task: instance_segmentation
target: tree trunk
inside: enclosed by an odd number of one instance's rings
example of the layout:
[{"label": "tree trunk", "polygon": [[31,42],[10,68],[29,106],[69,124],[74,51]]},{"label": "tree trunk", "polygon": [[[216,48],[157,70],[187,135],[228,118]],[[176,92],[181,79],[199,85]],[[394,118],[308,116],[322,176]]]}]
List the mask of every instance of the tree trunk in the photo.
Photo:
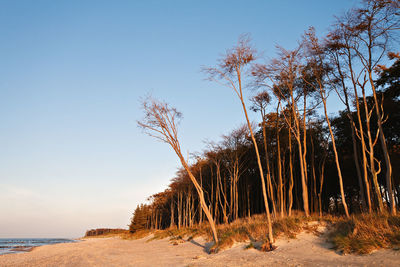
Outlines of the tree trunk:
[{"label": "tree trunk", "polygon": [[278,104],[276,116],[276,139],[277,153],[277,157],[278,177],[278,200],[280,211],[280,217],[283,218],[284,216],[284,210],[283,191],[282,172],[281,158],[280,143],[280,135],[279,116],[279,104]]},{"label": "tree trunk", "polygon": [[[363,168],[363,175],[366,195],[366,199],[368,204],[368,209],[369,213],[372,213],[372,205],[370,189],[367,168],[367,161],[366,152],[367,150],[365,141],[364,137],[364,133],[361,116],[360,106],[358,94],[357,89],[357,83],[354,76],[354,71],[353,71],[351,55],[351,51],[348,47],[347,50],[347,58],[349,69],[351,79],[353,86],[355,99],[355,103],[357,114],[358,124],[360,136],[362,156]],[[354,129],[356,129],[354,124]]]},{"label": "tree trunk", "polygon": [[316,182],[315,163],[315,151],[312,131],[310,134],[311,150],[312,148],[311,157],[312,175],[313,180],[312,181],[313,185],[312,203],[313,201],[312,208],[313,212],[317,213],[317,197]]},{"label": "tree trunk", "polygon": [[173,203],[174,203],[173,197],[172,196],[170,207],[171,218],[170,219],[170,228],[173,228],[174,226],[174,207]]},{"label": "tree trunk", "polygon": [[268,191],[270,199],[271,199],[273,211],[274,216],[276,216],[276,209],[274,192],[271,179],[271,174],[270,167],[268,150],[266,134],[266,123],[264,117],[262,113],[263,119],[262,126],[263,134],[263,138],[265,154],[266,159],[267,175]]},{"label": "tree trunk", "polygon": [[239,71],[237,71],[238,81],[240,93],[240,99],[243,109],[246,120],[251,136],[251,138],[253,142],[256,155],[257,159],[257,162],[259,170],[262,187],[262,191],[264,200],[264,204],[267,216],[268,229],[268,233],[269,241],[274,244],[274,241],[272,229],[272,225],[269,207],[268,200],[265,183],[263,170],[257,144],[251,125],[250,121],[248,117],[247,110],[244,102],[241,84],[241,77]]},{"label": "tree trunk", "polygon": [[202,189],[198,183],[196,179],[190,170],[190,169],[186,162],[181,154],[179,154],[180,159],[183,166],[188,173],[189,177],[194,185],[198,193],[202,208],[209,222],[213,235],[213,236],[215,243],[218,243],[218,239],[217,234],[215,223],[209,210],[207,206],[204,198],[204,194]]},{"label": "tree trunk", "polygon": [[367,101],[364,87],[362,87],[362,90],[364,106],[366,120],[367,132],[369,148],[369,154],[368,152],[369,157],[370,169],[372,175],[372,179],[378,204],[379,212],[383,213],[384,209],[383,204],[382,197],[379,186],[377,175],[378,175],[375,168],[374,144],[374,143],[372,135],[371,137],[370,123],[371,113],[368,109]]},{"label": "tree trunk", "polygon": [[326,157],[324,157],[323,160],[320,171],[320,187],[318,196],[319,200],[319,209],[320,217],[322,217],[322,193],[324,178],[324,171],[325,167]]},{"label": "tree trunk", "polygon": [[375,109],[377,117],[378,124],[379,130],[379,136],[382,147],[384,157],[386,166],[386,183],[388,194],[389,194],[390,212],[392,215],[396,215],[396,205],[392,188],[392,167],[390,159],[390,157],[385,138],[382,125],[382,119],[377,97],[375,86],[372,77],[371,71],[369,71],[369,78],[371,87],[373,91],[373,95],[374,99]]},{"label": "tree trunk", "polygon": [[343,183],[342,175],[340,165],[337,151],[335,141],[335,137],[334,137],[330,122],[327,111],[326,102],[326,97],[324,91],[324,90],[320,84],[320,93],[324,108],[324,112],[331,138],[333,148],[334,152],[336,165],[338,174],[340,190],[342,201],[346,216],[348,218],[350,217],[345,197]]},{"label": "tree trunk", "polygon": [[[292,130],[288,129],[288,134],[289,152],[289,161],[290,179],[288,196],[289,200],[288,215],[291,216],[291,214],[293,203],[293,191],[294,183],[293,172],[292,153],[292,144],[291,135],[291,131]],[[290,122],[291,124],[291,119]]]},{"label": "tree trunk", "polygon": [[[300,166],[301,179],[302,189],[303,206],[306,217],[310,216],[309,215],[309,210],[308,195],[308,191],[305,174],[306,170],[304,169],[306,168],[305,163],[303,159],[302,144],[300,138],[299,123],[297,119],[295,117],[295,123],[297,124],[296,131],[297,131],[296,140],[298,145],[298,149]],[[293,115],[296,116],[296,114]]]},{"label": "tree trunk", "polygon": [[[199,223],[201,226],[203,219],[203,209],[202,211],[200,200],[199,203]],[[203,187],[203,185],[202,181],[203,183],[202,174],[202,169],[200,165],[200,185],[202,189]]]}]

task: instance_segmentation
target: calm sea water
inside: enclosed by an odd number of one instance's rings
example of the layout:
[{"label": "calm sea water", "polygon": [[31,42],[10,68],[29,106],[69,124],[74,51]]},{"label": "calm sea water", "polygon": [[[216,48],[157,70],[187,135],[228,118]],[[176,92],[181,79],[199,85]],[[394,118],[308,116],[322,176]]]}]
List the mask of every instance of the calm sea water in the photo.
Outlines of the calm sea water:
[{"label": "calm sea water", "polygon": [[0,255],[4,254],[13,253],[17,253],[29,251],[34,247],[45,245],[61,243],[67,243],[76,242],[75,240],[65,239],[49,239],[41,238],[19,239],[10,239],[0,238]]}]

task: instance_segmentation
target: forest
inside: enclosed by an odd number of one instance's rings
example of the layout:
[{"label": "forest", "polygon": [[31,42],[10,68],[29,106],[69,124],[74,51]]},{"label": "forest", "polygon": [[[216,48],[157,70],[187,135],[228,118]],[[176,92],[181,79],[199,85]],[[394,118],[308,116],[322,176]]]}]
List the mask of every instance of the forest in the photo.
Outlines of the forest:
[{"label": "forest", "polygon": [[[400,61],[398,37],[400,26],[399,12],[400,2],[387,0],[364,0],[356,7],[335,18],[326,36],[319,36],[312,26],[304,32],[295,48],[290,50],[278,46],[275,58],[264,62],[259,56],[248,35],[241,35],[237,43],[220,58],[215,66],[203,68],[205,77],[221,85],[221,90],[230,90],[237,98],[237,108],[243,110],[243,125],[226,133],[219,141],[205,143],[204,151],[187,159],[182,153],[178,135],[178,126],[183,114],[167,103],[150,97],[145,99],[142,106],[144,117],[138,123],[145,133],[168,144],[176,153],[182,165],[165,190],[151,196],[135,209],[129,227],[131,233],[145,229],[179,229],[205,224],[209,224],[215,243],[220,239],[215,226],[260,214],[265,217],[269,242],[275,242],[271,224],[278,218],[290,217],[297,212],[302,212],[306,216],[324,216],[328,214],[348,218],[356,214],[384,214],[397,215],[400,199]],[[332,97],[340,101],[343,109],[332,113],[328,110]],[[255,112],[260,117],[256,123],[249,120],[249,112]]]}]

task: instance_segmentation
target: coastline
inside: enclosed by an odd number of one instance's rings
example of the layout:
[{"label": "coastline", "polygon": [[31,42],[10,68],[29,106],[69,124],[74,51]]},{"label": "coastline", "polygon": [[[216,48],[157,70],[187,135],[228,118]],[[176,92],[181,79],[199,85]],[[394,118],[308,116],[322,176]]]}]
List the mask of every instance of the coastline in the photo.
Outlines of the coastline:
[{"label": "coastline", "polygon": [[15,254],[20,253],[29,252],[38,247],[46,245],[52,245],[62,243],[72,243],[80,241],[75,238],[0,238],[0,255]]},{"label": "coastline", "polygon": [[388,250],[380,250],[364,256],[352,255],[341,255],[330,248],[323,237],[304,232],[295,239],[278,239],[276,243],[278,248],[271,252],[263,252],[253,249],[245,249],[246,243],[237,243],[231,248],[215,254],[208,254],[206,248],[209,243],[202,238],[196,238],[192,240],[186,240],[174,245],[169,239],[151,240],[151,236],[136,240],[125,240],[118,237],[96,238],[89,238],[81,239],[85,242],[62,243],[37,247],[30,252],[0,255],[0,266],[126,266],[266,266],[307,266],[311,265],[324,266],[338,266],[342,265],[361,266],[397,266],[400,258],[400,251]]}]

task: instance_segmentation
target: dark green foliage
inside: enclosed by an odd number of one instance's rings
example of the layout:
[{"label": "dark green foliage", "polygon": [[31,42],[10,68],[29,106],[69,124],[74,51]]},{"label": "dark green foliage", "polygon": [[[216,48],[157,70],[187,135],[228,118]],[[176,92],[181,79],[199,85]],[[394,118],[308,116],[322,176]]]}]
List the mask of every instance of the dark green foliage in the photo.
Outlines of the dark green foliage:
[{"label": "dark green foliage", "polygon": [[101,228],[97,228],[99,229],[95,229],[87,230],[84,237],[89,237],[102,236],[118,234],[122,234],[127,232],[127,230],[123,229],[117,229]]},{"label": "dark green foliage", "polygon": [[138,205],[133,214],[130,225],[129,226],[129,230],[131,233],[135,233],[137,231],[146,229],[146,227],[148,223],[148,218],[150,215],[150,211],[148,206],[146,205],[141,204],[140,206]]}]

